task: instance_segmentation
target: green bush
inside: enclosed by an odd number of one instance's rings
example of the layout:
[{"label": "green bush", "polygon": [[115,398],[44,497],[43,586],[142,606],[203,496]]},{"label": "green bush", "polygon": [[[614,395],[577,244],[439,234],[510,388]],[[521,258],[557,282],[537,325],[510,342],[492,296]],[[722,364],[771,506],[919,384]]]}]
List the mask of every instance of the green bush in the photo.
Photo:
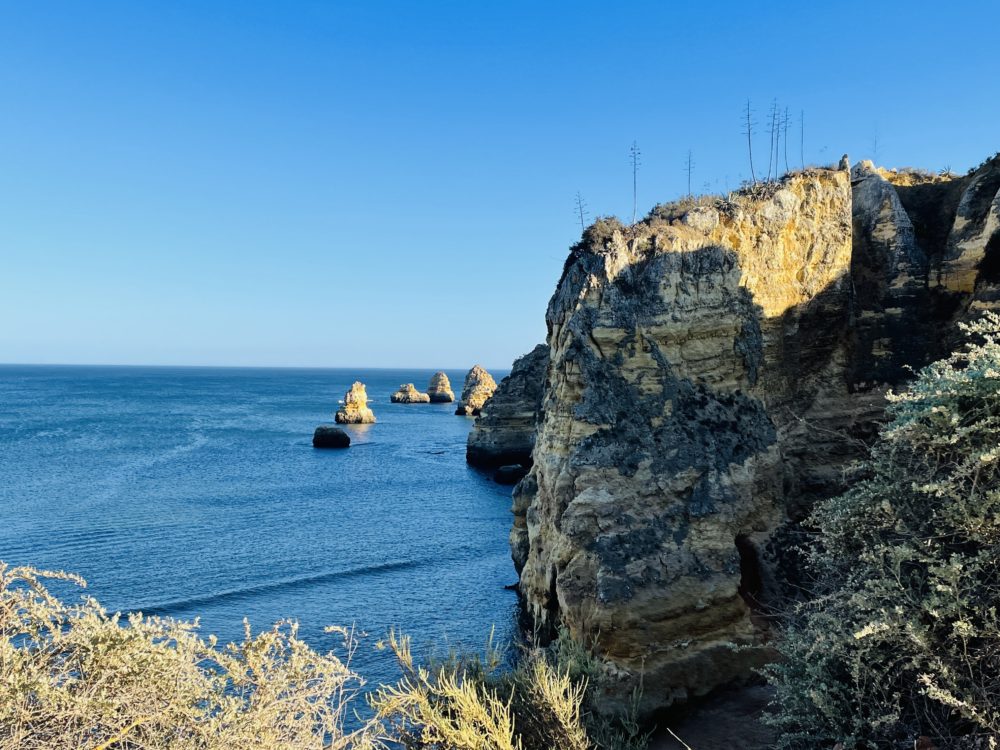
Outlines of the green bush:
[{"label": "green bush", "polygon": [[781,730],[781,748],[816,748],[841,743],[845,749],[908,746],[923,734],[948,747],[955,737],[978,735],[985,744],[1000,734],[1000,374],[1000,316],[989,314],[965,328],[971,342],[957,353],[922,370],[907,393],[889,395],[888,419],[865,467],[867,476],[843,495],[818,505],[807,524],[818,532],[808,555],[810,571],[818,585],[815,598],[797,608],[778,645],[785,659],[767,670],[777,689],[771,721]]}]

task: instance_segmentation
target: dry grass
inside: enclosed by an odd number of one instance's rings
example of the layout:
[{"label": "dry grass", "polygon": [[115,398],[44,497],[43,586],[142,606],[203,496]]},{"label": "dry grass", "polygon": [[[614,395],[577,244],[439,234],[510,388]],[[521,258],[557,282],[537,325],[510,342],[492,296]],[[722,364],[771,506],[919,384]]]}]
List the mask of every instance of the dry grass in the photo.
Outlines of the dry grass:
[{"label": "dry grass", "polygon": [[214,636],[200,637],[197,623],[156,617],[108,615],[92,597],[69,606],[49,591],[51,580],[86,585],[78,576],[0,564],[0,750],[252,750],[369,750],[398,746],[414,750],[638,750],[647,744],[633,717],[618,722],[596,717],[588,705],[590,679],[597,671],[587,650],[563,638],[548,648],[525,648],[515,669],[505,669],[501,652],[489,642],[484,655],[454,654],[425,666],[414,662],[408,637],[390,633],[384,645],[395,653],[403,674],[399,682],[370,694],[366,721],[355,710],[365,681],[349,667],[358,642],[352,629],[328,628],[344,639],[340,651],[320,654],[299,639],[297,623],[284,621],[255,636],[248,625],[242,643],[219,646]]},{"label": "dry grass", "polygon": [[587,683],[571,679],[568,671],[560,670],[546,659],[540,650],[529,651],[520,665],[512,671],[501,671],[501,655],[489,642],[483,657],[451,654],[444,662],[425,667],[417,665],[412,656],[409,638],[390,633],[384,645],[394,652],[403,674],[397,686],[382,687],[371,701],[379,719],[387,724],[389,732],[407,748],[445,750],[541,750],[546,747],[567,750],[590,750],[593,746],[588,738],[581,711]]},{"label": "dry grass", "polygon": [[252,635],[248,624],[243,642],[219,647],[214,637],[203,639],[197,634],[197,624],[134,614],[125,619],[106,613],[93,598],[68,606],[50,593],[45,581],[55,579],[86,586],[80,577],[0,564],[0,747],[4,750],[118,750],[133,749],[210,750],[226,748],[258,748],[300,750],[315,748],[374,748],[373,726],[347,731],[344,723],[364,681],[348,666],[357,642],[351,630],[335,629],[345,639],[342,655],[317,653],[298,638],[295,623],[279,623],[266,632]]}]

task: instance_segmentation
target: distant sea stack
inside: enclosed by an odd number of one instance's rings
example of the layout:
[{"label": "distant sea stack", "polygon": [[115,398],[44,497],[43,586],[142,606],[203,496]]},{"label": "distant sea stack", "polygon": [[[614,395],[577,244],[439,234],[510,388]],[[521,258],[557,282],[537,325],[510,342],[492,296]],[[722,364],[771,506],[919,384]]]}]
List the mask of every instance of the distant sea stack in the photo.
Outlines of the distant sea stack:
[{"label": "distant sea stack", "polygon": [[478,415],[486,402],[493,394],[496,389],[496,384],[492,376],[480,365],[475,365],[466,375],[461,398],[456,409],[456,415],[473,416]]},{"label": "distant sea stack", "polygon": [[442,371],[438,371],[431,377],[427,392],[431,403],[450,403],[454,401],[454,396],[448,376]]},{"label": "distant sea stack", "polygon": [[541,344],[514,362],[510,374],[501,381],[492,397],[482,408],[468,437],[466,458],[469,464],[482,468],[495,468],[513,464],[530,467],[537,424],[540,417],[550,351],[547,345]]},{"label": "distant sea stack", "polygon": [[390,401],[394,403],[402,403],[406,404],[419,403],[428,403],[432,400],[428,394],[418,391],[412,383],[408,383],[401,385],[399,390],[390,396]]},{"label": "distant sea stack", "polygon": [[312,442],[314,448],[346,448],[350,446],[350,437],[343,429],[326,425],[321,425],[316,428]]},{"label": "distant sea stack", "polygon": [[367,404],[367,394],[364,384],[356,381],[345,395],[343,404],[337,411],[335,415],[335,421],[340,424],[359,424],[376,423],[376,417]]}]

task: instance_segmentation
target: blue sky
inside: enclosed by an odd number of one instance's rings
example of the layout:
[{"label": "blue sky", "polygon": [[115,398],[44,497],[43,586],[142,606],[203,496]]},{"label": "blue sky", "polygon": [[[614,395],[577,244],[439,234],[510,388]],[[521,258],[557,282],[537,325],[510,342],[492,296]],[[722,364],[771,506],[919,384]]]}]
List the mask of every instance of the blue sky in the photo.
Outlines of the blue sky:
[{"label": "blue sky", "polygon": [[880,163],[965,170],[1000,148],[1000,61],[995,44],[1000,8],[995,2],[736,3],[359,3],[150,0],[142,2],[0,1],[0,362],[352,366],[501,367],[545,337],[544,311],[569,245],[579,237],[572,199],[579,190],[594,215],[631,215],[630,142],[640,145],[639,212],[687,191],[683,163],[692,150],[695,190],[734,188],[748,175],[739,114],[749,96],[762,123],[772,98],[805,118],[805,160],[816,163],[871,157],[876,139]]}]

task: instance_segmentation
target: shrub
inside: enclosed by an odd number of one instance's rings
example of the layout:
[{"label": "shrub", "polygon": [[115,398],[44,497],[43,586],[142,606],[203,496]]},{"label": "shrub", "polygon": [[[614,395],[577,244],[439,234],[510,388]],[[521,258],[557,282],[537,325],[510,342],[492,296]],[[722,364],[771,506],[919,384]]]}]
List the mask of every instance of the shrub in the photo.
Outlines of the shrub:
[{"label": "shrub", "polygon": [[247,624],[244,642],[219,648],[214,637],[203,639],[197,635],[197,624],[132,614],[124,621],[117,615],[108,615],[93,598],[71,606],[63,603],[46,589],[46,578],[86,584],[80,577],[0,564],[0,748],[13,750],[169,748],[179,750],[352,748],[358,750],[375,746],[370,725],[351,731],[344,729],[349,707],[364,682],[348,666],[357,643],[352,630],[331,629],[344,637],[344,659],[332,653],[319,655],[297,637],[297,625],[287,622],[254,636]]},{"label": "shrub", "polygon": [[0,564],[0,750],[130,750],[317,749],[368,750],[386,746],[441,750],[632,750],[646,747],[633,716],[618,722],[600,718],[588,708],[590,676],[599,673],[589,652],[564,635],[547,649],[525,648],[515,669],[506,669],[502,653],[490,643],[483,656],[455,653],[422,667],[413,661],[408,638],[390,633],[387,642],[404,670],[401,681],[369,695],[372,717],[363,721],[352,710],[365,683],[349,666],[358,643],[353,630],[327,628],[344,638],[342,653],[318,654],[297,637],[297,624],[284,621],[255,636],[247,623],[243,642],[220,647],[214,637],[200,638],[196,623],[156,617],[108,615],[92,597],[68,606],[47,589],[47,579],[86,585],[78,576]]},{"label": "shrub", "polygon": [[634,716],[606,719],[589,709],[591,677],[598,672],[589,652],[563,634],[548,648],[524,648],[514,669],[502,669],[503,655],[489,643],[483,656],[450,654],[446,659],[423,668],[414,664],[409,639],[390,633],[385,645],[395,653],[404,675],[397,685],[380,689],[371,701],[379,719],[387,723],[387,734],[399,740],[407,750],[624,750],[639,750],[647,746],[648,736],[642,734]]},{"label": "shrub", "polygon": [[839,742],[846,748],[894,747],[923,735],[943,739],[973,735],[1000,736],[1000,316],[989,314],[965,328],[971,340],[961,351],[922,370],[907,393],[889,395],[888,420],[866,463],[867,477],[838,498],[819,504],[808,523],[817,530],[816,542],[806,555],[818,585],[817,598],[798,607],[778,645],[786,660],[767,669],[777,689],[771,721],[781,730],[781,748],[816,748]]}]

